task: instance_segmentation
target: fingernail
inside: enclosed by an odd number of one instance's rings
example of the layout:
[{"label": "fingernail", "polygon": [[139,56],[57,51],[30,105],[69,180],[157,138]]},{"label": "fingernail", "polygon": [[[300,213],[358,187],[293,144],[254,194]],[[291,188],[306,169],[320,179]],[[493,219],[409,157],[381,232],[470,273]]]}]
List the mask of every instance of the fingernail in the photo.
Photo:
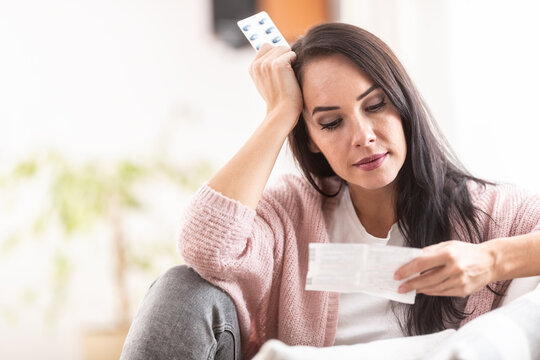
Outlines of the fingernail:
[{"label": "fingernail", "polygon": [[401,276],[397,274],[395,274],[394,277],[395,280],[400,280],[401,278]]},{"label": "fingernail", "polygon": [[406,286],[401,286],[398,288],[398,292],[401,293],[406,293],[407,291],[407,290]]}]

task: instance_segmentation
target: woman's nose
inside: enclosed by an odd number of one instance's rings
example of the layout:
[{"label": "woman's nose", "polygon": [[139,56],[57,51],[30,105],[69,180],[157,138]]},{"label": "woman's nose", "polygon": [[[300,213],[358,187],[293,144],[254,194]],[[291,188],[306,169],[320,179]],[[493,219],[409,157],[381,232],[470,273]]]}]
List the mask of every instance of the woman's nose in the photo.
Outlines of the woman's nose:
[{"label": "woman's nose", "polygon": [[372,127],[371,123],[365,119],[363,119],[359,116],[356,116],[353,121],[352,136],[353,146],[357,147],[362,146],[368,146],[375,143],[376,137]]}]

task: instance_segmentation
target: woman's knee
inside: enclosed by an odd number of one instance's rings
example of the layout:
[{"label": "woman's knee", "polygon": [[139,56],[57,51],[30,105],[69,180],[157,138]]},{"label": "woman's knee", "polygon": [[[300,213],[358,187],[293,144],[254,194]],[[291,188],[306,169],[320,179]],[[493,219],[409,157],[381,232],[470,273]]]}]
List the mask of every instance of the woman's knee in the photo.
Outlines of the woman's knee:
[{"label": "woman's knee", "polygon": [[[161,358],[156,353],[163,354],[162,358],[174,358],[180,353],[184,356],[201,356],[206,351],[216,351],[219,347],[219,340],[221,336],[224,341],[230,334],[235,340],[233,346],[240,348],[240,336],[236,311],[233,301],[225,292],[206,281],[194,270],[184,265],[174,267],[168,270],[153,283],[140,306],[129,333],[124,348],[124,354],[134,349],[145,356],[151,355],[155,358]],[[223,335],[220,329],[226,329],[228,334]],[[124,357],[130,359],[135,357]]]},{"label": "woman's knee", "polygon": [[217,305],[224,310],[235,311],[235,307],[233,301],[227,293],[205,280],[193,269],[185,265],[181,265],[170,268],[153,283],[150,288],[147,295],[156,298],[156,301],[168,303],[167,307],[173,308],[177,310],[192,310],[197,309],[199,314],[202,309],[210,310]]}]

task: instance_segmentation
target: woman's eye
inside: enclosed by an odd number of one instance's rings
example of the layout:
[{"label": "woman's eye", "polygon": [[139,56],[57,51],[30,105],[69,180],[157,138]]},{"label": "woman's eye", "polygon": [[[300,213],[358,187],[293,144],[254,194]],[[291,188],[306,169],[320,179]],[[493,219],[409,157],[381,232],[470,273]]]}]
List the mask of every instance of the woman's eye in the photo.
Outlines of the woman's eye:
[{"label": "woman's eye", "polygon": [[343,119],[339,118],[329,123],[324,124],[320,124],[321,126],[321,130],[325,130],[326,129],[328,130],[332,130],[338,127]]},{"label": "woman's eye", "polygon": [[365,110],[368,112],[376,112],[382,109],[386,104],[383,97],[383,100],[382,100],[377,104],[367,107],[366,108]]}]

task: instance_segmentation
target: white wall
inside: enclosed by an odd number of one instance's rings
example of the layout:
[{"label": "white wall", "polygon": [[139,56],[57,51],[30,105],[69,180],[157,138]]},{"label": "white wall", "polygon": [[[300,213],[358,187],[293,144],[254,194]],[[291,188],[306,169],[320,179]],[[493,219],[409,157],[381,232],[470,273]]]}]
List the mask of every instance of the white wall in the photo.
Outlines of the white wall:
[{"label": "white wall", "polygon": [[491,180],[518,184],[536,192],[540,192],[540,174],[538,141],[540,133],[540,113],[538,109],[538,85],[540,81],[540,44],[538,40],[540,3],[530,1],[514,1],[510,2],[494,1],[458,1],[453,5],[451,14],[453,26],[452,57],[452,92],[454,100],[455,123],[454,140],[458,152],[462,160],[472,171]]},{"label": "white wall", "polygon": [[[128,158],[136,160],[161,156],[177,164],[187,164],[204,158],[218,166],[231,156],[263,117],[265,108],[248,76],[247,67],[255,53],[250,47],[235,52],[213,37],[211,30],[210,2],[185,0],[135,1],[34,0],[0,1],[0,169],[5,169],[22,158],[54,148],[75,162],[91,160],[106,163],[115,159]],[[111,274],[109,232],[99,228],[74,246],[62,241],[60,234],[30,241],[0,260],[0,359],[79,359],[79,332],[86,327],[106,323],[115,313]],[[158,210],[132,227],[135,242],[167,238],[174,249],[181,207],[178,194],[152,188],[153,200],[159,199]],[[57,323],[47,324],[42,311],[52,295],[47,267],[52,258],[52,251],[58,247],[65,248],[78,263],[67,305],[63,305]],[[1,245],[9,239],[1,238],[12,221],[22,222],[19,214],[31,212],[41,198],[25,196],[24,204],[17,204],[16,211],[8,214],[2,198],[0,230]],[[150,281],[137,285],[135,305],[140,300]],[[26,298],[35,298],[31,307],[20,301],[20,294],[29,294]],[[175,263],[163,262],[163,270]]]},{"label": "white wall", "polygon": [[211,32],[210,1],[171,0],[153,1],[110,1],[24,0],[15,2],[3,1],[0,6],[0,42],[2,53],[0,60],[0,117],[2,124],[0,135],[0,154],[6,161],[51,146],[66,151],[76,158],[145,157],[162,148],[164,139],[170,142],[172,158],[186,160],[192,156],[212,156],[217,162],[230,156],[239,143],[252,131],[264,113],[264,107],[249,78],[247,67],[254,54],[251,48],[234,51],[215,39]]}]

